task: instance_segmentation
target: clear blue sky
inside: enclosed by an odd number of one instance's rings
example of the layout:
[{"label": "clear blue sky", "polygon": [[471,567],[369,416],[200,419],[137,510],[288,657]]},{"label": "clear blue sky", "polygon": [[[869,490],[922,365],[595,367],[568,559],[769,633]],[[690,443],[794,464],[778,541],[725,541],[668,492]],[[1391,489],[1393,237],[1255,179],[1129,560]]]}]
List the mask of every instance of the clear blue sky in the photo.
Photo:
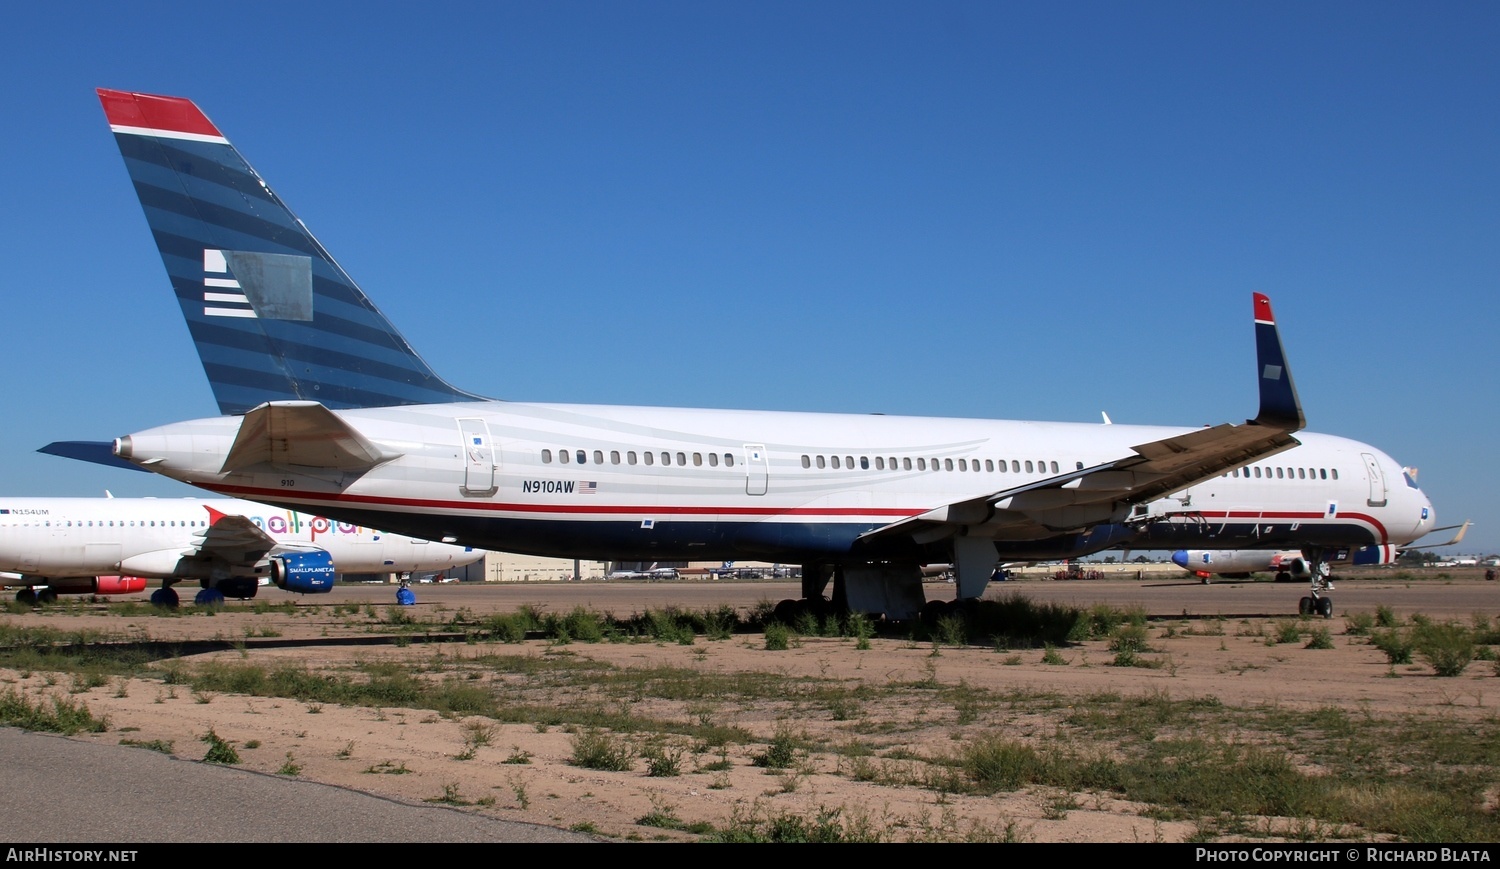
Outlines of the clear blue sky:
[{"label": "clear blue sky", "polygon": [[217,412],[93,89],[101,86],[194,98],[437,369],[462,388],[509,399],[1073,420],[1196,425],[1241,420],[1255,411],[1250,292],[1271,295],[1311,428],[1366,441],[1415,466],[1443,521],[1475,520],[1466,551],[1500,551],[1497,348],[1500,301],[1500,6],[1488,3],[1276,2],[551,2],[503,3],[71,3],[14,5],[0,39],[7,135],[1,136],[5,337],[0,492],[13,495],[190,494],[180,483],[35,454],[53,439],[98,439]]}]

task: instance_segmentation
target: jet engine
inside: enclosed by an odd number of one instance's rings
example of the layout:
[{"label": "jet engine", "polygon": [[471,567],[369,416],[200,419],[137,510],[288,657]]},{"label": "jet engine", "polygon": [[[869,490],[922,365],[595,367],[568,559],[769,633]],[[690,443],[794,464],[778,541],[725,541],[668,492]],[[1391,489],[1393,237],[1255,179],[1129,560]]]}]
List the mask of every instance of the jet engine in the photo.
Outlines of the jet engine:
[{"label": "jet engine", "polygon": [[97,577],[94,586],[93,593],[101,595],[128,594],[144,591],[148,582],[144,577],[134,576],[120,576],[106,575]]},{"label": "jet engine", "polygon": [[36,578],[36,584],[48,586],[54,594],[86,594],[109,595],[138,593],[146,588],[146,578],[130,576],[105,575],[96,577],[64,577]]},{"label": "jet engine", "polygon": [[271,578],[276,586],[286,591],[304,593],[326,593],[333,589],[335,581],[335,570],[330,553],[322,550],[313,550],[282,553],[271,557]]}]

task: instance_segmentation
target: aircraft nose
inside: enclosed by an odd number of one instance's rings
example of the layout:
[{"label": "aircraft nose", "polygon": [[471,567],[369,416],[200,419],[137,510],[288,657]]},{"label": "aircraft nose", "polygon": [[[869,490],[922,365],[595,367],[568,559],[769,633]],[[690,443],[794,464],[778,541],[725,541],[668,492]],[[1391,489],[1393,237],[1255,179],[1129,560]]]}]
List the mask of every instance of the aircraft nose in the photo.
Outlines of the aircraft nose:
[{"label": "aircraft nose", "polygon": [[1432,530],[1437,524],[1435,511],[1429,498],[1419,489],[1420,517],[1418,528],[1421,534],[1425,534]]},{"label": "aircraft nose", "polygon": [[1436,512],[1427,495],[1419,488],[1413,487],[1409,514],[1413,523],[1409,542],[1419,539],[1433,530],[1437,525]]},{"label": "aircraft nose", "polygon": [[1187,570],[1188,566],[1189,556],[1187,550],[1176,550],[1171,556],[1172,563]]}]

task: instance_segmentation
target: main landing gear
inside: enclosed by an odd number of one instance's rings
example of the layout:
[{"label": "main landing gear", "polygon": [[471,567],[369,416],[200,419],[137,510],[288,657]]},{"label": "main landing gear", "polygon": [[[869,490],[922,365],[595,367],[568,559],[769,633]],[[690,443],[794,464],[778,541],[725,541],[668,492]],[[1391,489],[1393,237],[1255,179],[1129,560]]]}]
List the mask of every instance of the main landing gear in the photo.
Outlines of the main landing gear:
[{"label": "main landing gear", "polygon": [[1323,559],[1321,550],[1316,548],[1304,549],[1304,555],[1311,578],[1310,594],[1301,598],[1299,602],[1299,615],[1316,615],[1325,618],[1333,618],[1333,603],[1326,593],[1333,590],[1329,567]]}]

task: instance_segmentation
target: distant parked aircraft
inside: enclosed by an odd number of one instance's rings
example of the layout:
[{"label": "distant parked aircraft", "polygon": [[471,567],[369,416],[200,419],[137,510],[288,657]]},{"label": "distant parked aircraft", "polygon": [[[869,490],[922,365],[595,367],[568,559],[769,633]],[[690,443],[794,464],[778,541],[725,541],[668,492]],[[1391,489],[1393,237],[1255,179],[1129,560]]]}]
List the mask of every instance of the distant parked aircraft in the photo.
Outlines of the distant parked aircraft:
[{"label": "distant parked aircraft", "polygon": [[0,498],[0,586],[21,587],[16,599],[27,602],[47,601],[61,594],[120,594],[144,591],[146,578],[161,579],[164,586],[152,594],[152,603],[177,605],[176,582],[193,579],[202,587],[195,599],[200,603],[220,602],[226,597],[253,598],[262,579],[290,592],[321,593],[332,589],[335,573],[399,573],[440,569],[472,563],[484,555],[482,550],[402,536],[282,508],[232,499],[78,498]]}]

